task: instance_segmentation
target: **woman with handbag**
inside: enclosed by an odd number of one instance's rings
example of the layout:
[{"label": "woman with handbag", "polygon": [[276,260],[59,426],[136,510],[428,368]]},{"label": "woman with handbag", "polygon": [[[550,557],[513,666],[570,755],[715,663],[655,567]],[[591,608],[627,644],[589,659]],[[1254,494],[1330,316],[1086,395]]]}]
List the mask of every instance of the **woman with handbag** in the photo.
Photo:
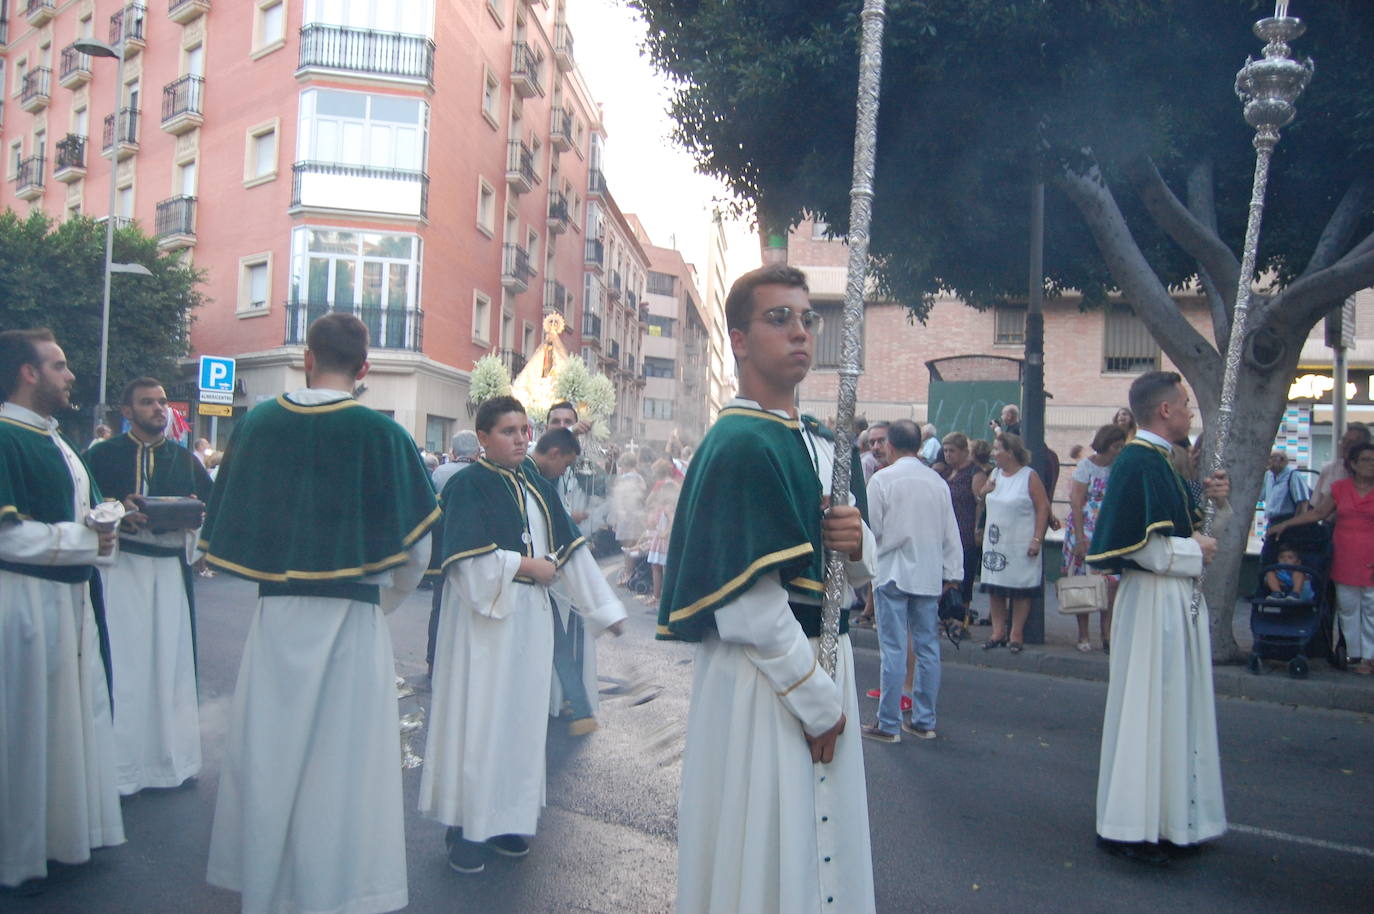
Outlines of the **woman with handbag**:
[{"label": "woman with handbag", "polygon": [[[1076,608],[1066,605],[1071,601],[1065,591],[1076,583],[1073,578],[1095,574],[1086,566],[1085,559],[1106,490],[1111,466],[1127,440],[1127,433],[1119,422],[1099,427],[1092,441],[1093,456],[1080,461],[1074,470],[1070,495],[1070,508],[1065,529],[1060,594],[1061,612]],[[1104,652],[1109,651],[1110,643],[1111,612],[1119,579],[1118,575],[1105,575],[1105,598],[1099,607],[1101,640]],[[1078,631],[1078,650],[1084,652],[1092,651],[1089,635],[1089,611],[1075,612]]]},{"label": "woman with handbag", "polygon": [[[1050,518],[1050,501],[1043,483],[1029,464],[1031,458],[1018,435],[1004,432],[996,436],[991,456],[997,468],[992,472],[982,490],[986,513],[980,590],[990,595],[990,614],[993,630],[984,650],[1009,645],[1011,653],[1019,653],[1023,648],[1025,622],[1029,615],[1031,596],[1040,591],[1042,584],[1041,546]],[[1009,641],[1007,630],[1008,603],[1012,611]]]}]

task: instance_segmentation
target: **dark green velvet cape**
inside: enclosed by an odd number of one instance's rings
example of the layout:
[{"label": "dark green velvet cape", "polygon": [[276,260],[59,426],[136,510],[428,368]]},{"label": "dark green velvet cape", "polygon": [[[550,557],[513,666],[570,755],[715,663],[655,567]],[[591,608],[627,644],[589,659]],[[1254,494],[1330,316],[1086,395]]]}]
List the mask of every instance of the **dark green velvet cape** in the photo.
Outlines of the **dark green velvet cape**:
[{"label": "dark green velvet cape", "polygon": [[405,563],[409,549],[435,525],[440,513],[428,472],[411,437],[396,422],[350,398],[318,405],[300,405],[282,396],[254,407],[237,425],[216,478],[199,544],[210,563],[226,571],[259,582],[262,595],[290,593],[362,599],[345,588],[335,587]]},{"label": "dark green velvet cape", "polygon": [[165,439],[154,445],[146,445],[129,433],[94,444],[84,456],[102,493],[107,497],[122,501],[131,494],[186,497],[194,496],[208,503],[213,484],[206,470],[190,451],[174,441]]},{"label": "dark green velvet cape", "polygon": [[[527,557],[553,556],[560,568],[585,540],[566,512],[552,484],[545,480],[529,460],[516,469],[503,467],[484,458],[450,478],[442,495],[444,518],[437,566],[442,569],[453,562],[499,550],[514,552]],[[524,542],[522,536],[526,530],[525,506],[521,491],[528,491],[533,495],[551,539],[548,543]],[[521,575],[514,579],[520,583],[535,583],[532,578]]]},{"label": "dark green velvet cape", "polygon": [[1113,463],[1104,500],[1098,515],[1087,560],[1094,568],[1111,573],[1120,573],[1124,568],[1139,569],[1129,556],[1144,546],[1152,533],[1178,537],[1190,537],[1201,516],[1183,480],[1174,469],[1167,451],[1137,437],[1127,444]]},{"label": "dark green velvet cape", "polygon": [[[811,453],[801,434],[801,422],[748,406],[723,409],[693,457],[678,501],[665,570],[656,637],[661,640],[698,641],[714,627],[713,613],[748,590],[762,576],[776,570],[787,591],[817,599],[823,594],[823,553],[821,535],[821,487]],[[819,607],[793,603],[792,608],[805,629],[811,615],[819,625]]]}]

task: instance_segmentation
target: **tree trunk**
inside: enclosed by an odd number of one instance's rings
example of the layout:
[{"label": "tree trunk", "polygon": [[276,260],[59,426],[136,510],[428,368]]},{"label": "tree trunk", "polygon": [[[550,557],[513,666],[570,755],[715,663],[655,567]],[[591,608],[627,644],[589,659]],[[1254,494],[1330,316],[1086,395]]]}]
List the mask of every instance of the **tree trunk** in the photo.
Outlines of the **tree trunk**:
[{"label": "tree trunk", "polygon": [[[1238,662],[1243,658],[1233,635],[1233,621],[1238,593],[1250,593],[1256,582],[1238,578],[1268,458],[1287,400],[1287,392],[1298,363],[1300,346],[1290,345],[1279,365],[1264,373],[1242,360],[1230,433],[1224,462],[1231,481],[1231,520],[1225,528],[1213,531],[1219,540],[1216,560],[1207,569],[1204,591],[1211,618],[1212,652],[1214,663]],[[1189,382],[1198,393],[1204,424],[1208,429],[1214,427],[1219,391],[1211,390],[1204,395],[1201,388]],[[1186,378],[1189,367],[1179,365]]]}]

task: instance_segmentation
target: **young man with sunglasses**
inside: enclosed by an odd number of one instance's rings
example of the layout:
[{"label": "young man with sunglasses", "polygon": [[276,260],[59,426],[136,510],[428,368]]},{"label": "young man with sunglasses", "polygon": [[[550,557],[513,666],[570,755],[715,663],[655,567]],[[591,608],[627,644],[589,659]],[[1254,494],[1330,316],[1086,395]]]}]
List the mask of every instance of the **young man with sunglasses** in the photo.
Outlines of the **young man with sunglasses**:
[{"label": "young man with sunglasses", "polygon": [[826,547],[846,555],[849,585],[871,580],[874,540],[861,515],[863,479],[856,452],[838,455],[854,462],[854,505],[827,505],[835,445],[813,421],[796,413],[796,388],[810,369],[821,316],[811,307],[804,273],[784,265],[770,265],[737,279],[726,301],[727,324],[739,374],[740,395],[725,407],[694,456],[677,506],[659,613],[658,638],[698,642],[679,808],[678,912],[872,912],[874,900],[864,772],[858,726],[845,726],[858,715],[852,652],[843,615],[836,676],[832,679],[817,662]]}]

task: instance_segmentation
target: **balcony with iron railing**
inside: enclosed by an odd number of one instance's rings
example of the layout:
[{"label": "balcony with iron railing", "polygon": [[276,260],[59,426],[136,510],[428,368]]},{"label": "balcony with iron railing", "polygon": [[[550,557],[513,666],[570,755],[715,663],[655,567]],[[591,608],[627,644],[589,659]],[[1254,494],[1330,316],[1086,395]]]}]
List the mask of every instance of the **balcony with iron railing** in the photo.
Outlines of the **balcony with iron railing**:
[{"label": "balcony with iron railing", "polygon": [[24,73],[20,95],[20,105],[23,110],[30,113],[35,113],[47,107],[50,101],[51,79],[52,73],[50,68],[44,67],[39,67]]},{"label": "balcony with iron railing", "polygon": [[619,301],[623,292],[622,286],[621,273],[617,270],[612,270],[610,274],[610,281],[607,285],[607,290],[608,298],[614,301]]},{"label": "balcony with iron railing", "polygon": [[42,155],[34,155],[21,159],[17,164],[14,181],[16,195],[26,201],[31,201],[41,196],[44,190],[44,170],[45,160]]},{"label": "balcony with iron railing", "polygon": [[604,267],[604,244],[600,239],[588,238],[584,246],[584,265],[599,271]]},{"label": "balcony with iron railing", "polygon": [[567,152],[573,146],[573,117],[571,111],[565,108],[554,107],[551,111],[550,142],[560,152]]},{"label": "balcony with iron railing", "polygon": [[599,344],[602,333],[602,321],[599,315],[584,309],[582,317],[582,330],[581,334],[584,342],[589,341],[595,341]]},{"label": "balcony with iron railing", "polygon": [[312,322],[325,314],[335,312],[354,314],[369,328],[369,346],[374,349],[390,349],[423,352],[423,312],[417,309],[333,302],[312,302],[288,301],[285,305],[286,323],[284,345],[303,345],[306,341],[306,332]]},{"label": "balcony with iron railing", "polygon": [[82,179],[86,174],[86,162],[85,155],[87,139],[84,135],[69,134],[55,144],[56,154],[54,172],[54,179],[64,183],[70,183]]},{"label": "balcony with iron railing", "polygon": [[527,291],[529,282],[536,274],[530,262],[528,251],[523,247],[514,243],[504,243],[503,250],[502,283],[505,288],[516,294]]},{"label": "balcony with iron railing", "polygon": [[588,177],[588,195],[604,195],[608,192],[603,172],[598,168],[594,167],[589,170]]},{"label": "balcony with iron railing", "polygon": [[509,349],[496,349],[495,354],[505,366],[512,377],[518,375],[525,367],[527,360],[525,355],[517,350]]},{"label": "balcony with iron railing", "polygon": [[138,151],[138,127],[139,109],[126,107],[119,110],[119,125],[116,131],[115,114],[107,115],[104,120],[102,139],[102,155],[109,155],[113,149],[117,159],[122,160]]},{"label": "balcony with iron railing", "polygon": [[433,87],[435,42],[424,36],[315,23],[307,23],[301,27],[298,77],[314,72],[326,75],[341,74],[360,75],[375,79],[420,83]]},{"label": "balcony with iron railing", "polygon": [[63,88],[76,89],[88,82],[91,78],[91,56],[82,52],[73,45],[69,45],[61,51],[59,70],[59,83]]},{"label": "balcony with iron railing", "polygon": [[55,0],[27,0],[24,9],[25,18],[30,25],[36,28],[42,26],[55,15]]},{"label": "balcony with iron railing", "polygon": [[620,358],[620,345],[618,341],[612,340],[609,345],[609,350],[607,354],[609,362],[614,365],[618,365]]},{"label": "balcony with iron railing", "polygon": [[529,98],[535,95],[542,95],[543,91],[540,82],[540,60],[531,46],[525,41],[515,41],[513,45],[513,53],[511,75],[512,85],[517,95],[523,98]]},{"label": "balcony with iron railing", "polygon": [[574,40],[570,27],[565,23],[559,23],[555,28],[554,52],[556,65],[559,70],[565,72],[571,71],[575,67],[574,48]]},{"label": "balcony with iron railing", "polygon": [[509,140],[508,145],[506,180],[512,191],[518,194],[529,192],[536,181],[536,174],[533,153],[529,146],[519,140]]},{"label": "balcony with iron railing", "polygon": [[544,311],[549,312],[557,312],[565,315],[570,298],[565,287],[558,281],[550,279],[545,281],[544,294]]},{"label": "balcony with iron railing", "polygon": [[554,234],[560,234],[567,231],[570,218],[566,198],[561,191],[553,190],[549,193],[547,225],[550,232]]},{"label": "balcony with iron railing", "polygon": [[128,3],[124,8],[110,16],[109,44],[117,48],[123,43],[125,58],[130,58],[146,46],[145,32],[146,8],[142,2]]},{"label": "balcony with iron railing", "polygon": [[176,136],[203,125],[203,108],[204,80],[200,75],[187,74],[166,85],[163,90],[161,128],[166,132]]},{"label": "balcony with iron railing", "polygon": [[292,213],[307,210],[402,216],[426,220],[430,177],[423,171],[314,161],[302,161],[293,164]]},{"label": "balcony with iron railing", "polygon": [[173,22],[184,25],[189,23],[197,17],[209,11],[210,7],[210,0],[169,0],[168,15]]},{"label": "balcony with iron railing", "polygon": [[157,203],[155,224],[159,247],[165,250],[178,249],[193,246],[196,240],[195,219],[196,197],[187,195],[179,195]]}]

